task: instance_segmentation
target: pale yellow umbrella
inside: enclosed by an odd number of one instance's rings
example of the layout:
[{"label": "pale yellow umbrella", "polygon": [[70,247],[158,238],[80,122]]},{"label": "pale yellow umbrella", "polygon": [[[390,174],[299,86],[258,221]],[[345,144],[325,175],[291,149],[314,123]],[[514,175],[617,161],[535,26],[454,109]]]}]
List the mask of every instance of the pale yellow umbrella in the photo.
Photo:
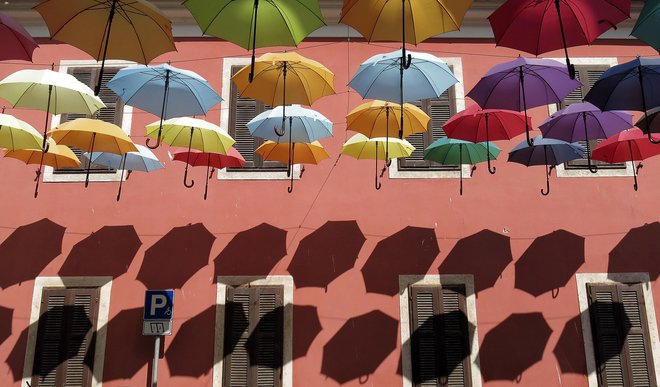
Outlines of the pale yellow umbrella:
[{"label": "pale yellow umbrella", "polygon": [[8,114],[0,113],[0,148],[5,148],[11,151],[22,149],[33,149],[40,148],[43,144],[43,138],[32,126],[27,123]]},{"label": "pale yellow umbrella", "polygon": [[[57,145],[53,139],[49,137],[48,141],[49,145],[48,152],[44,154],[39,144],[35,149],[22,149],[13,151],[9,150],[4,153],[4,157],[8,157],[20,160],[28,164],[39,164],[43,155],[43,164],[50,166],[56,169],[65,168],[72,168],[79,167],[81,163],[79,159],[69,147],[65,145]],[[37,174],[37,179],[39,178],[40,172],[38,169]]]}]

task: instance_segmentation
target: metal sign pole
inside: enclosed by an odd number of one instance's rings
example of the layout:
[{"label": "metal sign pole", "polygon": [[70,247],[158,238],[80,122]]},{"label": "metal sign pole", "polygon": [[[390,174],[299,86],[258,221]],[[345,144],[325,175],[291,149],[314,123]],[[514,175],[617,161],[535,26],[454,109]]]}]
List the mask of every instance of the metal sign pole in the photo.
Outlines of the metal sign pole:
[{"label": "metal sign pole", "polygon": [[152,379],[152,387],[157,387],[158,364],[159,358],[159,354],[161,338],[163,336],[155,336],[154,357],[153,365],[152,370],[153,368]]}]

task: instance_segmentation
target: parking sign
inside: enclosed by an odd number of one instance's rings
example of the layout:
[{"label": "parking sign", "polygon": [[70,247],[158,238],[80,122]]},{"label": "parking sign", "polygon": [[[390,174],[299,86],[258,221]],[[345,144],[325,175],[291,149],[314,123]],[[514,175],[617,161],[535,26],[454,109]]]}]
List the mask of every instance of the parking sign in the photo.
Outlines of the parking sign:
[{"label": "parking sign", "polygon": [[172,335],[172,330],[173,304],[174,290],[147,290],[145,296],[144,312],[143,335]]}]

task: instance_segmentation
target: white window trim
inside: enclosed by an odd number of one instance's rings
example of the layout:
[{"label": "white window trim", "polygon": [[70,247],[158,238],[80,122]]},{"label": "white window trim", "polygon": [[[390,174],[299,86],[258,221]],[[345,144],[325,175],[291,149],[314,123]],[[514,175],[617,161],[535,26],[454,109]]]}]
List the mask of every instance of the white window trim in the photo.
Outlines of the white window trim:
[{"label": "white window trim", "polygon": [[[582,178],[622,177],[633,176],[634,162],[626,162],[626,169],[618,169],[598,168],[597,173],[592,173],[587,169],[566,169],[563,163],[556,166],[556,176],[562,178],[573,178],[577,177]],[[571,63],[575,65],[606,65],[612,67],[618,64],[618,61],[616,57],[579,57],[577,58],[571,58]],[[556,104],[550,104],[548,107],[548,113],[551,115],[557,112],[557,108]],[[546,58],[550,59],[565,63],[565,58]]]},{"label": "white window trim", "polygon": [[591,322],[588,309],[589,307],[589,301],[587,291],[587,284],[592,283],[614,284],[621,283],[641,283],[643,291],[644,301],[646,311],[652,360],[654,364],[655,374],[656,380],[660,380],[660,343],[649,274],[647,273],[576,273],[579,306],[586,359],[586,361],[589,387],[598,387],[598,383],[595,351],[592,333]]},{"label": "white window trim", "polygon": [[[229,122],[231,98],[231,72],[233,66],[244,66],[250,64],[251,58],[223,58],[222,83],[221,94],[222,100],[220,104],[220,126],[229,132]],[[288,179],[286,171],[242,171],[239,169],[229,171],[225,168],[217,171],[217,180],[284,180]],[[296,180],[300,179],[301,171],[301,167],[298,163],[293,166],[293,178]]]},{"label": "white window trim", "polygon": [[214,350],[213,381],[212,387],[223,387],[223,358],[225,309],[227,288],[244,285],[255,286],[270,286],[277,285],[283,287],[284,322],[283,331],[283,351],[282,374],[282,387],[293,387],[292,368],[292,344],[293,322],[292,310],[293,302],[293,276],[277,275],[264,277],[254,276],[217,276],[217,283],[216,306],[216,330]]},{"label": "white window trim", "polygon": [[469,334],[471,347],[470,354],[472,387],[482,387],[482,382],[479,358],[479,342],[476,306],[476,298],[474,288],[474,279],[473,275],[439,275],[399,275],[401,347],[402,370],[403,376],[403,387],[412,387],[412,351],[410,345],[410,323],[411,325],[409,309],[410,308],[409,293],[409,287],[413,285],[464,285],[466,292],[466,301],[467,319],[470,324],[470,330]]},{"label": "white window trim", "polygon": [[[389,168],[389,178],[394,179],[446,179],[444,178],[456,179],[460,178],[460,171],[456,170],[454,171],[420,170],[400,170],[398,160],[394,159]],[[452,68],[454,75],[459,82],[453,85],[455,106],[457,112],[465,110],[465,92],[463,82],[463,76],[462,59],[459,57],[450,57],[446,58],[441,58],[446,64]],[[471,178],[471,165],[465,164],[462,167],[463,180]]]},{"label": "white window trim", "polygon": [[[43,183],[58,182],[85,182],[85,174],[81,173],[70,173],[72,174],[63,173],[53,174],[53,167],[49,166],[44,166]],[[95,60],[62,60],[59,65],[59,73],[68,73],[69,68],[74,67],[100,67],[101,63]],[[89,178],[89,182],[118,182],[121,178],[121,170],[118,170],[114,173],[90,173]],[[121,128],[129,137],[131,131],[133,107],[125,104],[123,108],[122,123]],[[107,60],[105,66],[107,68],[125,67],[135,65],[135,62],[116,60]],[[61,119],[61,115],[53,115],[51,122],[51,130],[60,124]],[[124,182],[128,176],[124,174]]]},{"label": "white window trim", "polygon": [[33,365],[36,352],[36,346],[38,330],[38,321],[40,316],[43,287],[49,287],[71,288],[80,287],[100,287],[96,335],[96,345],[94,357],[94,367],[93,369],[91,387],[102,387],[108,317],[109,315],[110,295],[112,284],[112,277],[37,277],[35,280],[31,308],[26,351],[24,361],[23,377],[21,382],[21,386],[27,386],[31,382],[33,370]]}]

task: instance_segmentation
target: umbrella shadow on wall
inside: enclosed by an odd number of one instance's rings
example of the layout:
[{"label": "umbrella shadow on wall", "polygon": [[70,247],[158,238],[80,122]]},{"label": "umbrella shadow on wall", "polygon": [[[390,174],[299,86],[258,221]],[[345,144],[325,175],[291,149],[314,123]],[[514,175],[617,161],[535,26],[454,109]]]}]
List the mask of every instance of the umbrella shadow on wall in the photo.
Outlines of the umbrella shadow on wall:
[{"label": "umbrella shadow on wall", "polygon": [[579,314],[567,321],[562,331],[553,351],[558,363],[560,370],[564,373],[572,373],[576,374],[587,375],[584,350],[584,343],[581,325],[581,318]]},{"label": "umbrella shadow on wall", "polygon": [[[187,376],[197,378],[209,372],[213,368],[214,346],[214,340],[209,340],[208,335],[200,334],[200,332],[212,333],[216,331],[216,305],[214,305],[182,323],[180,327],[175,327],[176,332],[171,344],[165,353],[165,357],[171,376]],[[225,324],[217,324],[220,329]]]},{"label": "umbrella shadow on wall", "polygon": [[300,242],[297,249],[287,270],[293,276],[296,288],[311,287],[327,288],[331,282],[354,267],[360,251],[366,239],[355,220],[350,221],[329,221],[319,228],[303,238]]},{"label": "umbrella shadow on wall", "polygon": [[31,280],[38,276],[45,267],[62,252],[62,243],[65,231],[65,227],[59,225],[46,218],[36,222],[18,227],[0,245],[0,281],[0,288],[4,289],[15,284],[19,284],[24,281]]},{"label": "umbrella shadow on wall", "polygon": [[513,261],[509,237],[486,229],[474,234],[459,240],[439,267],[438,270],[441,275],[446,274],[464,274],[468,273],[474,275],[475,293],[478,293],[493,286],[507,266]]},{"label": "umbrella shadow on wall", "polygon": [[8,338],[11,336],[12,330],[13,309],[2,306],[0,306],[0,345]]},{"label": "umbrella shadow on wall", "polygon": [[153,357],[154,351],[152,338],[142,335],[143,307],[122,310],[114,317],[100,330],[107,329],[106,353],[113,355],[105,357],[104,366],[103,381],[117,380],[122,379],[129,379],[135,376],[145,365],[149,365]]},{"label": "umbrella shadow on wall", "polygon": [[192,276],[209,263],[210,251],[216,237],[209,232],[203,224],[197,223],[179,227],[175,227],[145,251],[144,260],[137,275],[136,279],[144,284],[149,289],[180,289]]},{"label": "umbrella shadow on wall", "polygon": [[215,268],[215,279],[219,276],[267,276],[276,265],[287,254],[286,243],[287,231],[268,224],[263,223],[255,227],[237,233],[222,251],[214,260]]},{"label": "umbrella shadow on wall", "polygon": [[660,259],[660,223],[654,222],[630,230],[612,250],[609,255],[608,273],[641,272],[648,272],[651,281],[655,281],[660,274],[660,265],[657,263]]},{"label": "umbrella shadow on wall", "polygon": [[133,226],[128,225],[124,226],[105,226],[74,245],[64,263],[58,272],[59,276],[109,276],[114,279],[125,273],[136,255],[142,243]]},{"label": "umbrella shadow on wall", "polygon": [[561,229],[536,238],[522,255],[515,263],[515,287],[537,297],[547,292],[552,292],[553,299],[557,297],[560,289],[564,287],[585,261],[585,238]]},{"label": "umbrella shadow on wall", "polygon": [[440,251],[434,229],[408,226],[396,233],[378,242],[376,246],[361,270],[367,292],[393,296],[399,293],[399,275],[426,274]]}]

